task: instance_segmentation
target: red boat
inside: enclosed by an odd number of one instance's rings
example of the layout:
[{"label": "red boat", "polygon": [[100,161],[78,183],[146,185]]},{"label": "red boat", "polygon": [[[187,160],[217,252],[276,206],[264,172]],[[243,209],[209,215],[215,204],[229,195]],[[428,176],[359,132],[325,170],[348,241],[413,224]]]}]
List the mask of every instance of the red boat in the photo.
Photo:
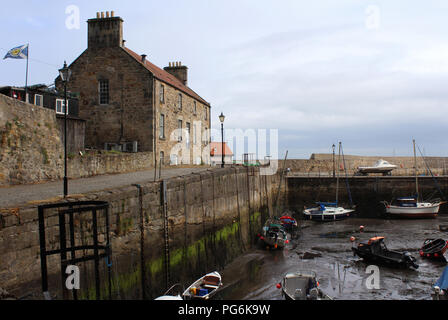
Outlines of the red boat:
[{"label": "red boat", "polygon": [[296,220],[290,216],[285,215],[281,217],[280,218],[281,223],[285,230],[290,231],[294,228],[297,228],[298,225]]},{"label": "red boat", "polygon": [[425,258],[436,259],[440,259],[444,260],[444,254],[448,247],[448,242],[442,239],[426,239],[422,247],[419,252],[421,257]]}]

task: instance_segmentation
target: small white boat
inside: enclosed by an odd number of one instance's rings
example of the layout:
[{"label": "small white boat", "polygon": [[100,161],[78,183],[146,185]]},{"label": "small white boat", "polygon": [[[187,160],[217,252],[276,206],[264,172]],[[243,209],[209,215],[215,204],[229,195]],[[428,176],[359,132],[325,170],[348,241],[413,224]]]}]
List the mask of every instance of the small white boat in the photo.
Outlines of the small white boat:
[{"label": "small white boat", "polygon": [[439,211],[440,205],[443,203],[438,201],[434,202],[419,202],[416,197],[405,197],[401,198],[397,198],[395,205],[384,202],[386,209],[386,213],[394,216],[408,218],[435,218]]},{"label": "small white boat", "polygon": [[221,275],[216,271],[211,273],[207,274],[194,282],[191,286],[186,289],[182,295],[184,299],[188,300],[193,299],[199,299],[206,300],[212,297],[223,284],[222,283]]},{"label": "small white boat", "polygon": [[411,218],[436,218],[439,211],[440,205],[444,203],[438,200],[422,202],[419,201],[419,189],[418,185],[417,164],[416,155],[415,140],[413,140],[414,160],[414,164],[415,186],[416,196],[396,198],[395,203],[389,203],[386,201],[382,201],[386,209],[386,213],[396,217]]},{"label": "small white boat", "polygon": [[380,159],[372,166],[358,167],[358,173],[363,174],[361,175],[366,175],[369,173],[381,173],[384,175],[390,175],[391,171],[398,167],[397,166],[389,163],[386,160]]},{"label": "small white boat", "polygon": [[305,209],[303,213],[306,219],[317,221],[335,221],[344,219],[350,216],[351,212],[356,211],[352,209],[346,209],[342,207],[338,207],[336,203],[317,202],[318,206],[317,207],[309,208]]},{"label": "small white boat", "polygon": [[170,295],[163,295],[165,296],[161,296],[155,299],[156,300],[183,300],[181,296],[179,295],[174,296]]}]

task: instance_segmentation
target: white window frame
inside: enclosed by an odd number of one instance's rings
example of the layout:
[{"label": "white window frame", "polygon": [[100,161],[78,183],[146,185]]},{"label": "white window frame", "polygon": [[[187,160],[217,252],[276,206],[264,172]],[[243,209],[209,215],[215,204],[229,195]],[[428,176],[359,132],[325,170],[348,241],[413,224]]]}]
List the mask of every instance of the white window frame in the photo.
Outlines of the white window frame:
[{"label": "white window frame", "polygon": [[[55,110],[57,114],[63,114],[64,116],[65,112],[64,105],[65,105],[64,101],[66,100],[62,99],[56,99],[55,106]],[[67,99],[67,116],[69,113],[69,102]],[[60,102],[61,107],[59,111],[58,110],[58,102]]]},{"label": "white window frame", "polygon": [[178,142],[181,142],[182,140],[182,136],[183,124],[183,120],[179,119],[178,119]]},{"label": "white window frame", "polygon": [[197,105],[196,101],[193,101],[193,114],[196,115],[197,115]]},{"label": "white window frame", "polygon": [[[34,104],[37,106],[43,106],[43,95],[35,94],[34,97]],[[36,102],[38,96],[40,98],[40,102],[42,103],[38,104]]]}]

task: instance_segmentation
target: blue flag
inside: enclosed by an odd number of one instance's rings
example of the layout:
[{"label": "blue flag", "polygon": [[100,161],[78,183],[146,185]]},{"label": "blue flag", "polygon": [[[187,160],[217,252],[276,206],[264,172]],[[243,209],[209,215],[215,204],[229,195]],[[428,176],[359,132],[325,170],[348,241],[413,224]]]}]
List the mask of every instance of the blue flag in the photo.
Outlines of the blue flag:
[{"label": "blue flag", "polygon": [[28,58],[28,44],[20,46],[19,46],[9,50],[3,59],[11,58],[14,59],[24,59]]}]

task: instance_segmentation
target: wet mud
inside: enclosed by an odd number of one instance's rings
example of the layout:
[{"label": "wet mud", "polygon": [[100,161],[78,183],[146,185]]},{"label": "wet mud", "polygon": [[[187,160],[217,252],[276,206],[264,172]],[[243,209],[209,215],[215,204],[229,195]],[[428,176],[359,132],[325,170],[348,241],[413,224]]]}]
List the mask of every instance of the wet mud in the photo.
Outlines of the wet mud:
[{"label": "wet mud", "polygon": [[[448,241],[448,232],[439,231],[439,225],[448,224],[448,215],[441,215],[437,218],[426,220],[405,220],[354,218],[336,222],[320,223],[309,221],[301,221],[299,237],[292,240],[284,250],[267,250],[256,246],[230,264],[222,272],[224,287],[216,298],[221,299],[250,300],[254,299],[265,300],[283,300],[281,292],[276,286],[287,272],[302,270],[311,270],[315,271],[322,290],[335,299],[352,300],[430,300],[433,286],[445,267],[447,263],[428,260],[420,257],[419,250],[426,238],[442,238]],[[368,264],[352,253],[351,247],[361,241],[366,241],[373,236],[384,236],[388,249],[402,252],[407,251],[417,259],[418,269],[396,269],[380,266],[380,289],[369,289],[365,282],[371,274],[366,272]],[[353,244],[349,239],[353,236],[357,239]],[[360,232],[360,225],[364,226],[364,231]]]}]

